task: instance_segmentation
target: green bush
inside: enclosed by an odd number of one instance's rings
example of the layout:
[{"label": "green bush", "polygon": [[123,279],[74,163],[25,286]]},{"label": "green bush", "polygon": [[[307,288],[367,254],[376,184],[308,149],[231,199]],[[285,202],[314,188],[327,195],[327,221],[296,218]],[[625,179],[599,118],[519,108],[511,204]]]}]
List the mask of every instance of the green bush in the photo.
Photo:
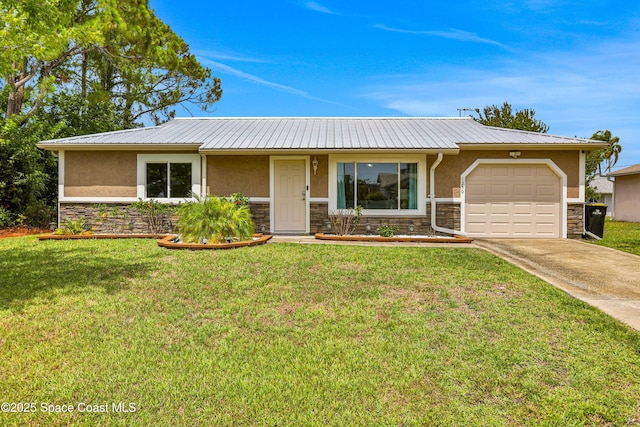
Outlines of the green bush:
[{"label": "green bush", "polygon": [[49,206],[44,200],[36,200],[38,201],[31,202],[24,211],[24,223],[29,226],[45,228],[53,221],[56,213],[56,208]]},{"label": "green bush", "polygon": [[248,206],[244,205],[238,205],[226,198],[208,197],[180,205],[177,210],[177,223],[178,229],[182,236],[182,240],[186,243],[202,243],[204,238],[211,243],[217,242],[224,243],[229,238],[242,241],[251,239],[254,231],[254,224]]},{"label": "green bush", "polygon": [[392,237],[398,234],[400,227],[399,225],[392,225],[388,224],[384,223],[386,224],[381,224],[376,230],[379,235],[383,237]]},{"label": "green bush", "polygon": [[231,202],[237,207],[243,207],[241,206],[249,207],[249,198],[245,196],[241,192],[237,192],[231,195],[231,197],[228,197],[222,198]]},{"label": "green bush", "polygon": [[10,212],[6,209],[1,206],[0,207],[0,228],[11,227],[14,223],[14,221]]},{"label": "green bush", "polygon": [[54,234],[65,235],[74,235],[87,234],[91,232],[88,229],[88,224],[85,217],[81,215],[77,220],[73,220],[69,218],[65,218],[62,222],[60,228],[56,229]]},{"label": "green bush", "polygon": [[142,216],[148,227],[148,231],[152,234],[161,234],[165,232],[165,223],[167,219],[171,214],[175,206],[159,202],[153,199],[146,201],[139,199],[138,201],[131,204],[130,207],[138,212]]}]

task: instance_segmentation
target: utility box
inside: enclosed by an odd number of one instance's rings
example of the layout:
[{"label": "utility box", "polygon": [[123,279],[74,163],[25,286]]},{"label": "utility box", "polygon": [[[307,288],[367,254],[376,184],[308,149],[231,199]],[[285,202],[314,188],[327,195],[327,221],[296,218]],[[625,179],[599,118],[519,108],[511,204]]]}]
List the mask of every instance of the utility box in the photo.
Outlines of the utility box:
[{"label": "utility box", "polygon": [[603,239],[604,232],[604,228],[605,220],[607,209],[607,205],[602,203],[592,203],[585,205],[585,214],[586,218],[585,229],[589,232]]}]

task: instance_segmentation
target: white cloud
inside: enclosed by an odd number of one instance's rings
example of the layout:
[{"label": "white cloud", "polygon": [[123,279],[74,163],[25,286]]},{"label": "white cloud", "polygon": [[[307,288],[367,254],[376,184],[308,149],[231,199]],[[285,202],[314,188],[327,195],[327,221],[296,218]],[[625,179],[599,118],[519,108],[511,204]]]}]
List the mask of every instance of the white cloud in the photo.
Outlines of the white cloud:
[{"label": "white cloud", "polygon": [[506,61],[496,61],[488,67],[477,69],[469,67],[448,67],[432,68],[422,74],[395,76],[382,76],[363,90],[365,96],[378,102],[386,108],[406,115],[417,116],[458,116],[457,108],[482,108],[487,105],[509,102],[517,109],[532,108],[536,111],[536,117],[548,124],[552,133],[570,136],[588,137],[599,129],[609,129],[621,138],[623,149],[622,161],[626,163],[640,163],[640,83],[637,78],[637,71],[640,67],[640,58],[634,53],[640,51],[640,41],[628,42],[612,42],[593,47],[581,52],[552,52],[524,57],[513,57]]},{"label": "white cloud", "polygon": [[423,30],[407,30],[390,27],[382,24],[378,24],[373,27],[386,31],[392,32],[416,35],[422,35],[433,36],[450,39],[469,42],[480,43],[498,46],[504,49],[508,49],[507,46],[497,41],[483,38],[474,33],[464,31],[455,29],[451,29],[447,31]]},{"label": "white cloud", "polygon": [[203,59],[201,62],[210,67],[214,70],[224,74],[231,75],[258,85],[270,88],[297,96],[312,100],[341,106],[341,104],[312,95],[302,90],[289,86],[269,81],[255,75],[248,73],[242,71],[222,63],[208,59]]},{"label": "white cloud", "polygon": [[211,60],[220,60],[236,62],[257,63],[269,63],[273,61],[271,61],[256,57],[239,54],[231,52],[225,52],[206,50],[194,50],[193,53],[198,57],[204,57]]},{"label": "white cloud", "polygon": [[307,1],[303,3],[306,8],[310,10],[327,14],[335,15],[339,15],[339,14],[322,5],[312,1]]}]

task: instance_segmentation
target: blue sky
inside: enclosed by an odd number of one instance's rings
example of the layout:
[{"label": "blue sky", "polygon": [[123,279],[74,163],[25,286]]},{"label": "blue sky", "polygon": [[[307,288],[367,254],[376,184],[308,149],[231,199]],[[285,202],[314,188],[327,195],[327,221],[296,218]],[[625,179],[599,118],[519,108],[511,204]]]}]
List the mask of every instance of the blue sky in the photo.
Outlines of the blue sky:
[{"label": "blue sky", "polygon": [[[507,101],[517,109],[534,108],[536,117],[551,126],[548,133],[589,138],[595,131],[608,129],[620,137],[623,150],[618,166],[640,163],[640,2],[633,0],[466,0],[444,1],[409,0],[348,2],[333,0],[218,1],[204,0],[149,0],[157,15],[188,42],[193,53],[222,80],[223,97],[211,114],[190,108],[194,116],[419,116],[434,117],[459,116],[459,108],[478,108]],[[181,110],[179,116],[190,115]]]}]

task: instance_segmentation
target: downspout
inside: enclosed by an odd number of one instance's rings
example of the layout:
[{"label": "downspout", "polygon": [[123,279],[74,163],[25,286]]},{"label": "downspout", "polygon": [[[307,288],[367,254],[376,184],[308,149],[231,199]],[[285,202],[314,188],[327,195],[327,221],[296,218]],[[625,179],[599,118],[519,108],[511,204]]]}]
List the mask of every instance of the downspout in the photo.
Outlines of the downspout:
[{"label": "downspout", "polygon": [[433,164],[430,169],[429,190],[430,188],[431,215],[431,226],[433,230],[438,232],[455,235],[466,235],[466,233],[459,231],[442,227],[436,226],[436,206],[435,183],[435,170],[441,162],[443,158],[443,153],[439,152],[436,160]]},{"label": "downspout", "polygon": [[206,154],[204,154],[200,153],[201,159],[201,184],[200,197],[205,198],[207,197],[207,158]]}]

